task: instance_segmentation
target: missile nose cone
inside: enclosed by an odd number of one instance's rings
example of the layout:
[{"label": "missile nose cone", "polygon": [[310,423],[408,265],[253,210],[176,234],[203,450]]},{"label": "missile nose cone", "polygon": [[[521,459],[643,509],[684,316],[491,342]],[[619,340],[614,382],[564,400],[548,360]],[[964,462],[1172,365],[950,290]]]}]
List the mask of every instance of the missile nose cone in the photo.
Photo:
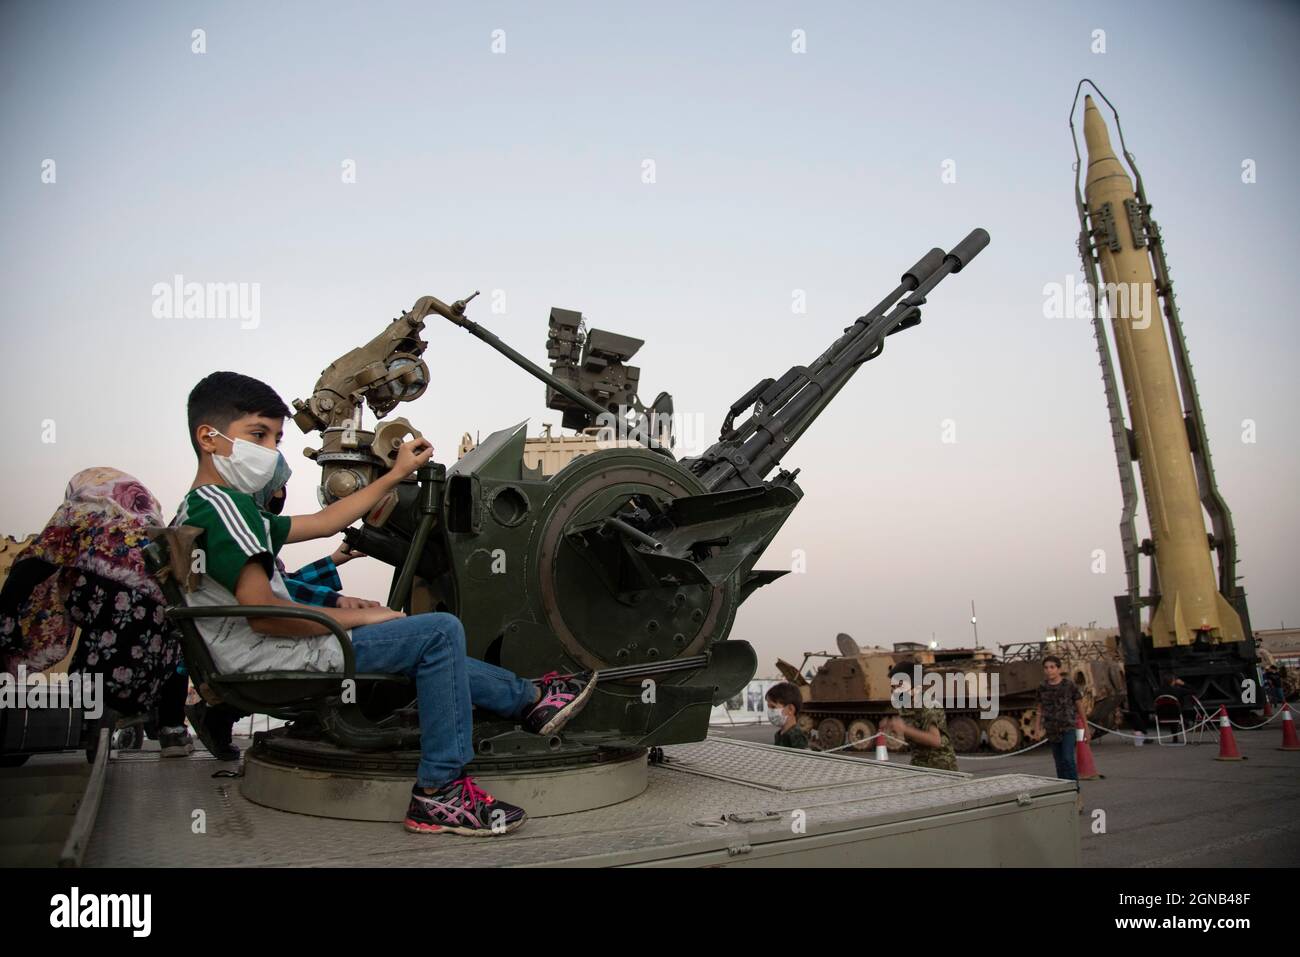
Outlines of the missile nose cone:
[{"label": "missile nose cone", "polygon": [[1091,96],[1085,96],[1085,104],[1083,124],[1085,140],[1087,145],[1087,151],[1090,162],[1115,155],[1111,143],[1107,127]]},{"label": "missile nose cone", "polygon": [[1085,191],[1089,197],[1093,197],[1093,190],[1105,181],[1115,179],[1111,185],[1117,188],[1123,187],[1131,191],[1132,183],[1114,151],[1107,126],[1091,96],[1085,96],[1083,127],[1087,153],[1087,174],[1085,184]]}]

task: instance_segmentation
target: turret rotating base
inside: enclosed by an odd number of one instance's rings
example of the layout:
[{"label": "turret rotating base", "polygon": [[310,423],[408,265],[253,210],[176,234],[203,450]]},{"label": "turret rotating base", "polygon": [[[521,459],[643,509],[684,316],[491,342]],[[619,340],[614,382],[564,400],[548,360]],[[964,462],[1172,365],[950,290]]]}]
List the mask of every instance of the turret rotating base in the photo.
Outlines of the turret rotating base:
[{"label": "turret rotating base", "polygon": [[[288,812],[346,820],[396,822],[404,819],[419,759],[418,751],[367,753],[344,750],[324,741],[296,739],[278,731],[259,735],[245,758],[241,794],[256,804]],[[481,787],[501,799],[524,808],[532,818],[580,812],[619,803],[641,795],[648,783],[645,749],[611,749],[567,745],[543,757],[480,755],[467,769]]]}]

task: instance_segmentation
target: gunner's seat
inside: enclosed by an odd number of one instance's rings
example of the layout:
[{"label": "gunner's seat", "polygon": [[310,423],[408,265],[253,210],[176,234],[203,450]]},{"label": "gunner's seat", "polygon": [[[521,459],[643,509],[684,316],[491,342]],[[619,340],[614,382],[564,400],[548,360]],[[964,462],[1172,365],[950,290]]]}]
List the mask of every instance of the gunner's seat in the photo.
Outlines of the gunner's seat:
[{"label": "gunner's seat", "polygon": [[[261,713],[291,721],[305,729],[318,727],[335,745],[360,752],[418,748],[419,728],[405,722],[400,710],[415,699],[414,685],[405,675],[356,673],[354,651],[347,631],[328,615],[311,609],[245,605],[189,607],[184,596],[196,586],[200,575],[189,566],[194,544],[202,530],[189,526],[150,529],[150,544],[143,549],[146,567],[157,581],[167,603],[164,614],[177,633],[187,669],[196,688],[210,703],[219,700],[248,713]],[[340,643],[344,663],[342,672],[298,671],[269,671],[222,674],[218,670],[196,624],[197,618],[260,618],[279,617],[313,621],[328,629]]]}]

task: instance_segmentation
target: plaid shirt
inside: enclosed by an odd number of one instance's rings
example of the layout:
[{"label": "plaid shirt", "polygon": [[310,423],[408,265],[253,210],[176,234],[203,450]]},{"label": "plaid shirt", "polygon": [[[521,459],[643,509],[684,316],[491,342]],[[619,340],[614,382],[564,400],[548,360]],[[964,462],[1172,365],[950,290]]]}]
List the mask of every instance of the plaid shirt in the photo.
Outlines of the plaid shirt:
[{"label": "plaid shirt", "polygon": [[328,607],[337,607],[342,585],[335,563],[328,556],[303,567],[292,573],[282,572],[283,581],[292,600],[300,603]]}]

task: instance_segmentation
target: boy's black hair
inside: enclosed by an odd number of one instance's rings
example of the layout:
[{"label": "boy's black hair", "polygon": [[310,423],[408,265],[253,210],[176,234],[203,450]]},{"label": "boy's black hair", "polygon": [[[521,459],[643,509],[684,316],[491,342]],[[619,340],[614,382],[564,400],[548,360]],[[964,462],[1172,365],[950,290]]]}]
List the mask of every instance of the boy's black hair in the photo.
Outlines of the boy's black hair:
[{"label": "boy's black hair", "polygon": [[223,431],[232,422],[246,415],[254,414],[274,418],[288,418],[291,413],[283,401],[271,387],[256,379],[235,372],[219,371],[204,377],[189,393],[187,409],[190,441],[197,455],[201,455],[196,437],[197,427],[205,422]]},{"label": "boy's black hair", "polygon": [[781,706],[789,704],[794,706],[794,713],[797,717],[801,713],[802,696],[798,688],[790,682],[780,682],[768,689],[765,694],[765,699]]},{"label": "boy's black hair", "polygon": [[1048,655],[1043,658],[1043,663],[1045,664],[1050,662],[1055,664],[1059,669],[1063,666],[1060,658],[1054,655]]}]

